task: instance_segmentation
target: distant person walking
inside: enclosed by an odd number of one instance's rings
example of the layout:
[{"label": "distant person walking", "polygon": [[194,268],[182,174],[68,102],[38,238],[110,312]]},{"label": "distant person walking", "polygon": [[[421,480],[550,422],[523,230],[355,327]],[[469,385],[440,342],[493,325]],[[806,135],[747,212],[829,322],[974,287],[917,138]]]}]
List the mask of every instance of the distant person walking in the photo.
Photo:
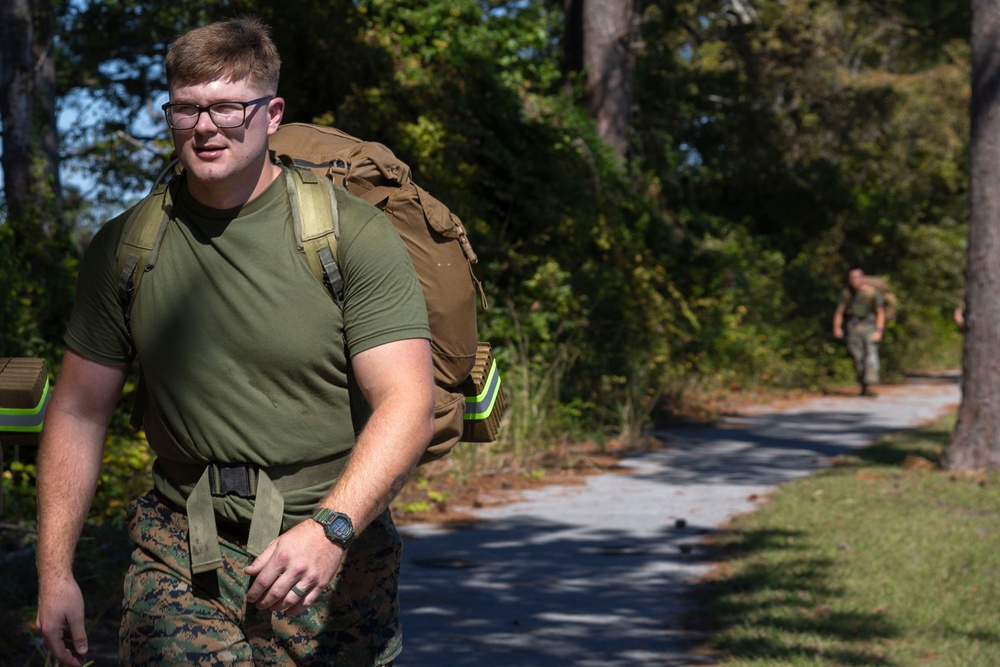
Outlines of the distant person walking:
[{"label": "distant person walking", "polygon": [[846,342],[848,350],[854,362],[857,381],[861,384],[861,396],[877,396],[871,387],[879,383],[880,375],[880,364],[878,346],[882,340],[885,321],[885,308],[883,295],[876,289],[865,282],[865,274],[859,267],[848,272],[848,282],[833,316],[833,334],[838,339],[844,339],[846,326]]}]

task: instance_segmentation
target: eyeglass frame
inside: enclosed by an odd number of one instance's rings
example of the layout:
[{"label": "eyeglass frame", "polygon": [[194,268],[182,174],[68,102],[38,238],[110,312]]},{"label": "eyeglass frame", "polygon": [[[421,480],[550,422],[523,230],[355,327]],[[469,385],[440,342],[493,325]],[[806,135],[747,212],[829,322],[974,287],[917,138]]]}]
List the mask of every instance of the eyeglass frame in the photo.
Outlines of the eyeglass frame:
[{"label": "eyeglass frame", "polygon": [[[166,103],[161,106],[167,124],[170,129],[183,131],[193,129],[197,126],[200,121],[201,114],[207,112],[211,121],[220,129],[230,129],[242,126],[246,121],[246,111],[248,107],[267,101],[274,99],[274,95],[268,95],[247,102],[235,101],[220,101],[204,106],[191,103]],[[239,123],[232,125],[219,125],[211,111],[212,107],[225,104],[234,105],[241,105],[243,109],[243,116]],[[192,126],[180,128],[176,127],[172,121],[172,109],[175,107],[193,107],[199,111]]]}]

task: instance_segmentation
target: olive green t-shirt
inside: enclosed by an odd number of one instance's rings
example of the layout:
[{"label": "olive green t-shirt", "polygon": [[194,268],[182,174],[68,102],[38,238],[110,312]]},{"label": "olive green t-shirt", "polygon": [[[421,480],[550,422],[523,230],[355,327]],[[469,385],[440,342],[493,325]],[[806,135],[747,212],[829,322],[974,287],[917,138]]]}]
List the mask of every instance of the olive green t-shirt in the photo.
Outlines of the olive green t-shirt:
[{"label": "olive green t-shirt", "polygon": [[845,288],[842,293],[842,302],[845,307],[845,315],[850,318],[855,318],[861,320],[874,316],[878,307],[884,307],[884,297],[880,292],[870,285],[863,285],[855,292],[849,288]]},{"label": "olive green t-shirt", "polygon": [[[338,189],[340,228],[337,262],[344,277],[345,297],[342,312],[296,250],[284,172],[262,195],[234,210],[216,210],[198,204],[181,185],[154,269],[145,275],[134,303],[130,329],[126,325],[117,285],[115,252],[128,212],[112,220],[99,231],[84,257],[66,343],[77,352],[92,361],[115,366],[130,364],[135,350],[150,395],[145,416],[145,433],[156,456],[184,463],[246,463],[264,467],[319,461],[349,450],[355,442],[347,388],[348,356],[396,340],[431,337],[421,288],[401,240],[381,211]],[[285,528],[307,515],[332,485],[327,483],[285,494]],[[215,510],[224,518],[248,522],[253,511],[250,501],[230,496],[215,499]],[[154,468],[154,483],[168,498],[182,504],[186,495]]]}]

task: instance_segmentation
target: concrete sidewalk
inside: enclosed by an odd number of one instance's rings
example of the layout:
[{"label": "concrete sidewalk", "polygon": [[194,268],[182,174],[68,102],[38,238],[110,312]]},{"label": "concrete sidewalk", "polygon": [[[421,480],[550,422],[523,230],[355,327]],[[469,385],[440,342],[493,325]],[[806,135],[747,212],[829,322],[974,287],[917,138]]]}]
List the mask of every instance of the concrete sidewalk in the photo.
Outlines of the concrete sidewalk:
[{"label": "concrete sidewalk", "polygon": [[733,516],[753,509],[775,486],[828,465],[830,458],[867,444],[883,434],[927,423],[959,405],[959,376],[952,374],[935,378],[915,378],[903,385],[886,388],[878,398],[832,397],[810,400],[785,409],[755,408],[744,417],[726,420],[720,427],[681,429],[656,433],[668,444],[664,450],[625,460],[626,473],[595,475],[579,486],[545,488],[527,493],[524,500],[506,506],[473,511],[484,520],[473,529],[447,530],[435,525],[405,526],[401,598],[403,608],[404,650],[396,667],[510,667],[678,665],[705,664],[688,651],[699,638],[682,627],[681,616],[692,611],[689,582],[707,573],[711,567],[700,541]]}]

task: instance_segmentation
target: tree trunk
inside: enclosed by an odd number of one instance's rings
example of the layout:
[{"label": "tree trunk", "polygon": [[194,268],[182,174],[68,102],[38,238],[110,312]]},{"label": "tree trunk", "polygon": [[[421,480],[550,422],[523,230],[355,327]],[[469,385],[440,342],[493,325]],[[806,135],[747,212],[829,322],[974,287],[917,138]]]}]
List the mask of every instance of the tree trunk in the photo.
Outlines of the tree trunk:
[{"label": "tree trunk", "polygon": [[4,188],[8,209],[8,219],[13,222],[19,236],[50,235],[61,223],[58,141],[56,129],[56,101],[54,56],[52,52],[55,27],[55,13],[51,3],[46,0],[3,0],[0,4],[0,118],[3,122],[3,153],[0,159],[4,174]]},{"label": "tree trunk", "polygon": [[617,154],[624,157],[627,151],[627,135],[631,113],[633,77],[635,62],[635,43],[638,37],[638,13],[635,0],[582,0],[583,56],[587,74],[588,113],[595,119],[600,137],[614,149]]},{"label": "tree trunk", "polygon": [[584,69],[583,16],[583,6],[584,0],[563,0],[563,12],[564,12],[562,69],[563,73],[580,72]]},{"label": "tree trunk", "polygon": [[1000,35],[1000,3],[995,0],[972,0],[972,90],[970,108],[970,219],[966,284],[966,333],[963,350],[962,401],[957,422],[945,460],[946,467],[955,469],[1000,468],[1000,321],[1000,216],[1000,52],[996,48]]}]

